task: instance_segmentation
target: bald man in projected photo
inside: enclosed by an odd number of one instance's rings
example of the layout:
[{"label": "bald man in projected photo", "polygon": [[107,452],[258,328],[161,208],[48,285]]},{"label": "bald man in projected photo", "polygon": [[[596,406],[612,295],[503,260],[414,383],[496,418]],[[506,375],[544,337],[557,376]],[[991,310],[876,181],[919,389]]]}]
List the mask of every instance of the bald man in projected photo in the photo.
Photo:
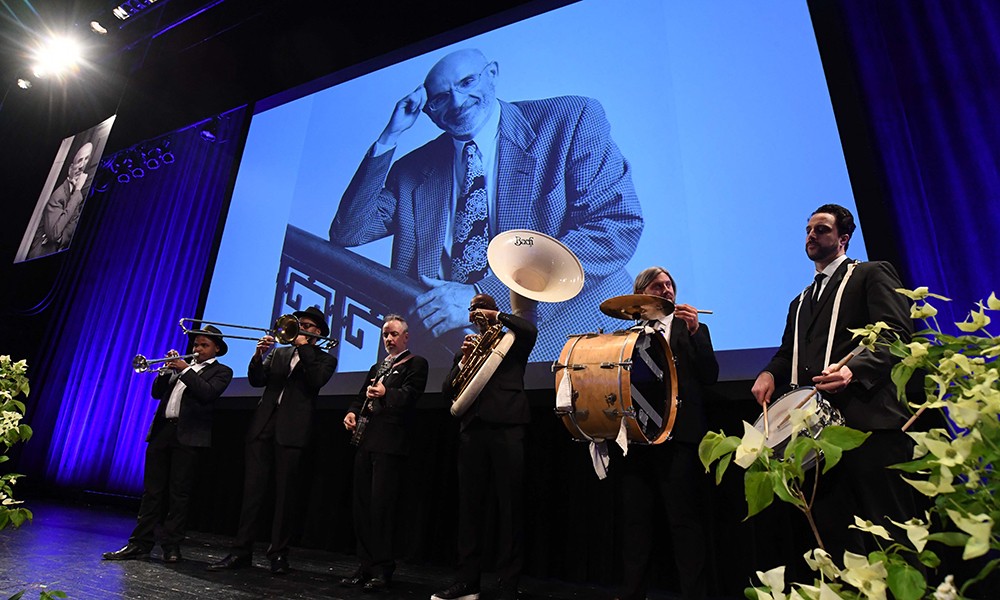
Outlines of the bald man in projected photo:
[{"label": "bald man in projected photo", "polygon": [[93,153],[94,145],[88,141],[80,146],[72,157],[66,163],[67,172],[66,177],[52,192],[46,204],[41,220],[30,247],[27,258],[34,258],[47,255],[67,248],[70,244],[77,227],[84,199],[84,190],[88,177],[86,170]]},{"label": "bald man in projected photo", "polygon": [[[478,292],[498,298],[501,311],[510,312],[508,291],[486,264],[486,246],[497,233],[513,229],[531,229],[557,238],[577,255],[586,273],[586,284],[578,297],[560,304],[541,304],[538,309],[538,340],[532,360],[551,360],[557,356],[568,334],[597,328],[618,329],[620,323],[599,313],[599,303],[631,285],[624,267],[633,254],[642,232],[643,221],[628,162],[610,136],[610,125],[599,102],[590,98],[571,96],[507,103],[495,96],[500,66],[474,48],[448,53],[434,65],[421,85],[397,102],[387,125],[366,155],[343,196],[330,229],[330,241],[342,247],[357,246],[392,235],[391,267],[430,288],[416,298],[411,313],[436,337],[469,326],[464,302]],[[445,133],[392,162],[397,141],[423,114]]]}]

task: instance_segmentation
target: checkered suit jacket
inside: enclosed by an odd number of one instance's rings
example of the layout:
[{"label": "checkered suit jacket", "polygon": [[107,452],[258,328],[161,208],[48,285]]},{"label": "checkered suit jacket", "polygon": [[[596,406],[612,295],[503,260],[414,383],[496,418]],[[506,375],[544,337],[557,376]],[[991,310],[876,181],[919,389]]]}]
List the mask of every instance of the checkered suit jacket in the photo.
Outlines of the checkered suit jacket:
[{"label": "checkered suit jacket", "polygon": [[[578,256],[586,275],[583,291],[569,302],[539,305],[539,338],[530,360],[555,360],[569,333],[620,329],[621,322],[602,315],[597,306],[607,298],[629,292],[632,280],[623,267],[634,253],[644,225],[628,162],[610,136],[610,125],[599,102],[590,98],[570,96],[511,103],[501,102],[498,149],[497,220],[499,232],[515,229],[530,229],[557,238]],[[410,276],[438,277],[447,220],[441,216],[450,208],[453,181],[453,148],[450,136],[444,134],[393,162],[391,151],[374,158],[369,150],[344,195],[330,229],[331,242],[346,247],[361,245],[390,235],[394,236],[390,266]],[[508,289],[491,273],[478,285],[497,300],[501,311],[510,312]]]}]

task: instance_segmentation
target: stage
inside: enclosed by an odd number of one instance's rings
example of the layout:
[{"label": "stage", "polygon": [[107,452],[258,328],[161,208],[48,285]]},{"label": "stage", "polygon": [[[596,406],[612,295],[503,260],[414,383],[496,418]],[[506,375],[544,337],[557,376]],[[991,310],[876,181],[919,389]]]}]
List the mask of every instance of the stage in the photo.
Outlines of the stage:
[{"label": "stage", "polygon": [[[135,512],[119,507],[71,504],[46,500],[28,502],[35,520],[19,529],[0,532],[0,597],[5,598],[27,588],[24,599],[37,598],[40,591],[62,590],[72,599],[87,600],[128,599],[189,600],[193,598],[239,599],[260,598],[351,600],[360,598],[425,599],[450,583],[451,571],[442,567],[400,563],[389,592],[368,595],[357,588],[340,587],[338,579],[351,573],[357,565],[350,555],[294,548],[290,556],[292,572],[284,577],[270,574],[263,544],[257,544],[253,568],[221,573],[206,572],[205,566],[225,556],[232,538],[190,531],[182,547],[183,561],[171,565],[160,560],[160,547],[155,548],[150,559],[114,562],[101,560],[101,553],[123,547],[133,526]],[[521,599],[602,600],[613,598],[613,590],[524,577],[521,587]],[[483,598],[490,598],[496,592],[493,577],[483,576]],[[675,596],[661,593],[649,596],[654,600],[668,600]]]}]

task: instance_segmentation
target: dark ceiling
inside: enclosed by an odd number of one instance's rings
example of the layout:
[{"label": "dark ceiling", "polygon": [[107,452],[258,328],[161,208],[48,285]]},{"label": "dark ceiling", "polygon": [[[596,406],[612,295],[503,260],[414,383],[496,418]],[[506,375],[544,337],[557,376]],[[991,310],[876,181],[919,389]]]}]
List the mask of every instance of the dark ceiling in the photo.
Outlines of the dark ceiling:
[{"label": "dark ceiling", "polygon": [[[60,138],[117,113],[113,145],[130,144],[279,92],[327,74],[523,4],[528,0],[442,0],[417,3],[390,0],[356,3],[321,0],[158,0],[122,24],[111,15],[119,0],[0,0],[0,82],[9,95],[4,111],[10,113],[11,103],[32,104],[32,110],[41,110],[49,134]],[[38,79],[27,93],[12,86],[18,77],[29,74],[27,48],[47,32],[72,32],[85,41],[86,63],[75,76],[62,81]],[[89,21],[98,20],[110,31],[105,37],[90,32]]]}]

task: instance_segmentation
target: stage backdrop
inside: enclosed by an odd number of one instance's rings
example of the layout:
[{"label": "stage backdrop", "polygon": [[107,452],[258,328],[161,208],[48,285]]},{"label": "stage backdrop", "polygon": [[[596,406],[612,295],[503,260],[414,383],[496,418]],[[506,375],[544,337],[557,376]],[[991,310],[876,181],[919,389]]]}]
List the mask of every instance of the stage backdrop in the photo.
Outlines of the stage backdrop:
[{"label": "stage backdrop", "polygon": [[[221,120],[216,143],[204,142],[195,126],[170,134],[174,163],[93,196],[69,258],[64,264],[64,292],[53,306],[46,335],[51,350],[31,365],[33,412],[30,420],[38,438],[24,457],[32,473],[41,472],[48,483],[69,487],[133,493],[141,490],[144,439],[156,407],[150,396],[152,376],[134,374],[130,365],[137,352],[157,358],[173,347],[182,353],[188,344],[177,324],[179,317],[197,313],[204,275],[211,267],[219,222],[223,219],[232,166],[242,138],[242,109]],[[47,452],[35,452],[47,442]]]},{"label": "stage backdrop", "polygon": [[[475,48],[497,63],[496,95],[505,102],[537,100],[527,153],[578,126],[568,150],[555,148],[532,165],[513,167],[501,148],[500,176],[524,169],[526,184],[499,189],[495,222],[499,229],[532,228],[562,240],[580,256],[588,282],[574,301],[541,308],[540,336],[531,360],[555,361],[568,334],[624,328],[632,323],[603,317],[597,306],[608,297],[631,293],[631,278],[648,265],[670,268],[679,286],[678,301],[715,311],[706,320],[718,351],[777,347],[789,298],[811,282],[813,268],[803,252],[805,224],[812,209],[833,201],[854,209],[853,195],[806,3],[687,2],[584,0],[502,27],[483,24],[473,31],[452,34],[259,104],[253,118],[206,307],[206,318],[265,325],[278,314],[316,303],[333,318],[341,371],[365,371],[376,358],[380,317],[387,312],[412,313],[414,297],[428,286],[418,275],[438,279],[441,250],[432,240],[449,218],[447,211],[420,211],[420,207],[447,201],[425,190],[441,179],[433,175],[415,194],[418,212],[410,223],[409,208],[386,208],[331,232],[331,224],[364,157],[385,126],[396,102],[420,86],[431,66],[453,50]],[[407,159],[430,172],[425,146],[442,132],[423,114],[400,138],[392,157],[398,166]],[[433,364],[447,364],[456,345],[426,346],[431,337],[420,331],[413,340]],[[360,244],[355,232],[391,221],[382,239]],[[558,122],[581,97],[590,99],[577,125]],[[867,258],[860,229],[850,244],[852,258]],[[394,243],[398,255],[405,244],[415,245],[416,258],[392,257]],[[253,342],[236,342],[233,351],[249,356]],[[608,171],[625,172],[624,181],[608,182]],[[502,308],[507,304],[506,289],[495,288]]]}]

